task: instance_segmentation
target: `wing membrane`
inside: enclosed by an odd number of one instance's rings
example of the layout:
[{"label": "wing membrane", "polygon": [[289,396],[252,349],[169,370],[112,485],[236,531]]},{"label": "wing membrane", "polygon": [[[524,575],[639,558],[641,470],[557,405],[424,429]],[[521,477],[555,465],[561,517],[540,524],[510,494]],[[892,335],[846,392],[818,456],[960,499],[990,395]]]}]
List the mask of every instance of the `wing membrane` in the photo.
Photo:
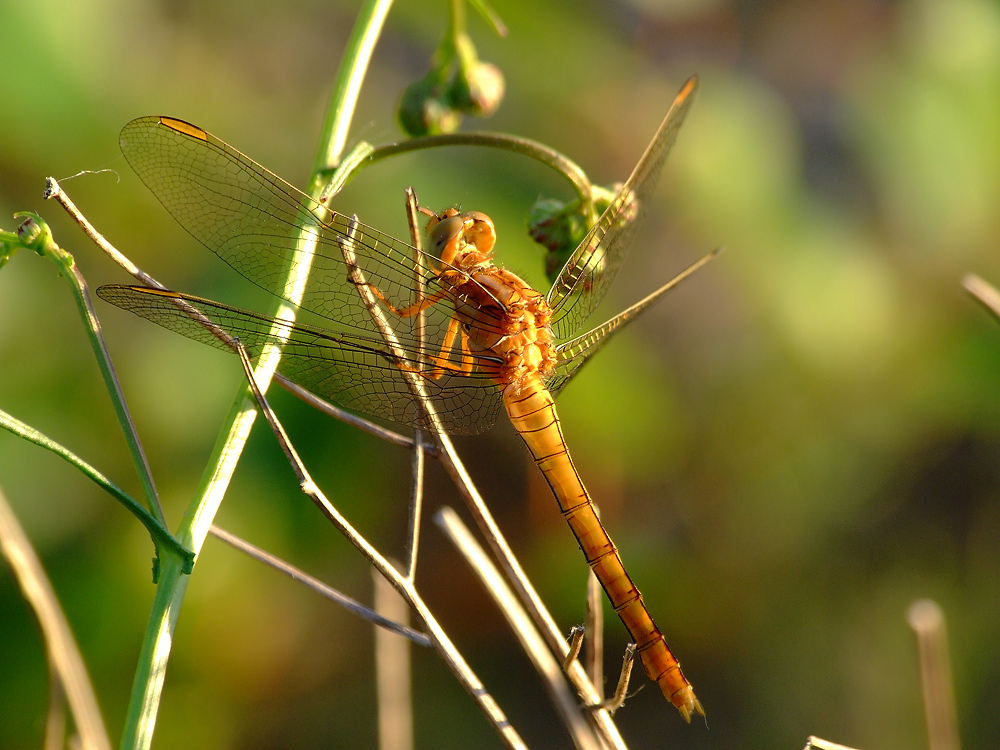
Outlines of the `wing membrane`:
[{"label": "wing membrane", "polygon": [[[232,352],[231,338],[239,338],[254,361],[265,346],[285,344],[278,371],[295,382],[342,407],[398,423],[429,429],[400,373],[400,367],[418,368],[423,352],[413,352],[413,358],[402,361],[392,354],[380,335],[333,331],[303,324],[278,321],[273,318],[190,295],[138,286],[108,285],[99,288],[97,293],[104,300],[196,341]],[[473,434],[492,426],[499,412],[500,392],[486,375],[475,371],[470,374],[444,374],[439,380],[425,379],[425,386],[445,430],[454,434]]]},{"label": "wing membrane", "polygon": [[632,173],[598,221],[567,261],[546,297],[553,310],[553,330],[557,339],[565,339],[575,333],[604,297],[630,245],[636,227],[658,182],[662,167],[675,142],[678,131],[687,113],[697,87],[697,77],[691,77],[681,89]]},{"label": "wing membrane", "polygon": [[[416,250],[406,243],[324,207],[231,146],[191,124],[168,117],[141,117],[126,124],[120,135],[120,147],[130,166],[181,226],[244,277],[268,291],[287,299],[281,284],[290,273],[298,274],[299,265],[309,264],[309,285],[299,306],[330,320],[339,329],[358,329],[374,333],[375,327],[350,283],[340,246],[352,226],[351,241],[361,272],[394,308],[402,308],[415,302],[413,293]],[[441,288],[438,276],[432,270],[439,262],[424,255],[421,274],[428,295]],[[442,335],[451,311],[428,315],[427,334],[431,340]],[[316,234],[315,249],[302,260],[296,258],[296,249],[304,230]],[[412,320],[401,319],[397,333],[405,341],[413,339]]]},{"label": "wing membrane", "polygon": [[657,301],[662,296],[718,255],[723,250],[719,247],[693,263],[655,291],[604,323],[585,333],[559,345],[556,350],[557,359],[555,369],[546,379],[546,387],[553,396],[557,396],[582,367],[595,354],[610,340],[613,335],[635,319]]}]

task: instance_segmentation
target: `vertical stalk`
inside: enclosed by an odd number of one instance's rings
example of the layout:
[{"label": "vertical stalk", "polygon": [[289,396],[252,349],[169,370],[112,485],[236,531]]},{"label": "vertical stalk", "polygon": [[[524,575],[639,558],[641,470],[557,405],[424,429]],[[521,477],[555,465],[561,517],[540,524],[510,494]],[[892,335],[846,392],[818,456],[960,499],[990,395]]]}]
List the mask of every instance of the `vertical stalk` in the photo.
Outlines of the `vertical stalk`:
[{"label": "vertical stalk", "polygon": [[337,77],[321,133],[320,147],[314,164],[310,195],[319,198],[321,175],[338,164],[346,145],[348,133],[369,61],[393,0],[367,0],[359,13],[359,18],[349,39]]},{"label": "vertical stalk", "polygon": [[[412,678],[409,640],[379,627],[375,627],[375,660],[378,713],[379,750],[413,750],[413,726],[411,684]],[[373,568],[372,573],[374,585],[374,607],[379,614],[402,624],[408,624],[409,612],[408,604],[381,574]]]},{"label": "vertical stalk", "polygon": [[[412,461],[412,484],[405,568],[405,573],[410,581],[414,580],[419,545],[420,527],[422,514],[425,453],[425,437],[422,430],[415,428]],[[411,186],[405,192],[405,206],[410,232],[411,244],[414,250],[413,287],[415,298],[413,302],[418,303],[422,300],[424,292],[423,259],[419,223],[417,199]],[[415,332],[419,348],[423,350],[425,344],[426,322],[425,312],[421,310],[417,315],[415,321]],[[422,355],[419,366],[422,367]]]},{"label": "vertical stalk", "polygon": [[[26,238],[29,246],[41,255],[53,261],[59,267],[61,274],[69,283],[107,389],[146,497],[149,508],[159,526],[166,527],[165,520],[153,479],[151,470],[119,383],[86,282],[75,263],[73,256],[56,243],[47,224],[36,215],[26,212],[20,212],[14,216],[29,218],[21,225],[21,231],[30,226],[31,239]],[[46,198],[56,197],[68,209],[76,210],[67,197],[59,195],[59,184],[50,178],[45,194]]]},{"label": "vertical stalk", "polygon": [[[140,654],[121,743],[122,750],[148,750],[151,744],[175,627],[187,586],[187,579],[174,559],[163,565]],[[363,79],[392,0],[368,0],[360,11],[342,60],[323,130],[316,170],[310,182],[310,195],[317,199],[321,190],[320,168],[338,161],[343,150]],[[177,537],[198,555],[230,482],[257,414],[257,410],[250,387],[242,386],[230,411],[196,495],[181,524]],[[306,258],[315,242],[315,232],[304,229],[285,284],[285,296],[292,300],[300,299],[305,287],[305,272],[309,265]],[[264,391],[268,386],[279,361],[280,350],[263,352],[254,377]],[[274,316],[285,321],[294,318],[295,308],[282,301]]]},{"label": "vertical stalk", "polygon": [[924,599],[913,602],[907,611],[907,619],[917,638],[920,673],[928,736],[929,750],[961,750],[944,612],[934,600]]}]

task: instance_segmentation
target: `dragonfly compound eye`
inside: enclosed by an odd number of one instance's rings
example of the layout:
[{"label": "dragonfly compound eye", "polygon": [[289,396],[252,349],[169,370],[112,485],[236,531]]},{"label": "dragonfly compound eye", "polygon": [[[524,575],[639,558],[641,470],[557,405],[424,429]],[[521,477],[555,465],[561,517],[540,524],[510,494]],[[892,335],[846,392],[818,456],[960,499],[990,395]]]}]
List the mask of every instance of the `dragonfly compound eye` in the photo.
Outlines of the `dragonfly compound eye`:
[{"label": "dragonfly compound eye", "polygon": [[439,213],[435,213],[420,206],[419,210],[429,217],[425,229],[425,233],[429,234],[432,228],[437,225],[440,221],[450,217],[458,216],[460,212],[456,208],[451,207]]},{"label": "dragonfly compound eye", "polygon": [[464,220],[459,216],[448,216],[429,226],[427,231],[428,237],[433,246],[434,250],[438,256],[444,258],[446,254],[454,255],[454,247],[451,253],[446,253],[445,248],[455,243],[462,237],[465,224]]},{"label": "dragonfly compound eye", "polygon": [[496,233],[494,225],[490,217],[481,212],[471,211],[463,214],[466,220],[466,227],[464,235],[466,241],[475,246],[479,252],[488,255],[494,247],[496,239]]}]

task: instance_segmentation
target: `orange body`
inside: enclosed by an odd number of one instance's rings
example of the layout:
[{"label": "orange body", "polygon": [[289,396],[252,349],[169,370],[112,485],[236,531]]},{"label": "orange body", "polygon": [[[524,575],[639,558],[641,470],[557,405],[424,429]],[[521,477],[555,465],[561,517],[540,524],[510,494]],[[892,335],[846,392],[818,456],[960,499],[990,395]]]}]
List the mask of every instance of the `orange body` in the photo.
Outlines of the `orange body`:
[{"label": "orange body", "polygon": [[[490,354],[497,361],[488,373],[502,386],[504,404],[510,420],[523,439],[546,480],[587,561],[635,644],[646,672],[688,722],[693,712],[705,713],[626,570],[617,549],[600,520],[595,507],[573,463],[564,440],[554,401],[542,380],[555,367],[555,351],[549,323],[552,314],[543,296],[512,272],[493,265],[490,255],[493,243],[492,225],[484,215],[472,213],[459,216],[452,208],[428,228],[430,237],[439,242],[442,258],[452,269],[441,274],[452,281],[457,301],[454,318],[456,330],[461,327],[460,354],[464,371],[470,354]],[[449,351],[443,351],[438,365],[448,360]]]},{"label": "orange body", "polygon": [[597,515],[595,507],[573,463],[566,446],[553,399],[536,374],[504,388],[504,402],[509,418],[523,439],[554,494],[562,514],[575,536],[588,563],[635,643],[647,675],[658,683],[665,697],[674,704],[688,722],[693,711],[704,713],[675,657],[645,606],[641,594],[629,577],[617,549]]}]

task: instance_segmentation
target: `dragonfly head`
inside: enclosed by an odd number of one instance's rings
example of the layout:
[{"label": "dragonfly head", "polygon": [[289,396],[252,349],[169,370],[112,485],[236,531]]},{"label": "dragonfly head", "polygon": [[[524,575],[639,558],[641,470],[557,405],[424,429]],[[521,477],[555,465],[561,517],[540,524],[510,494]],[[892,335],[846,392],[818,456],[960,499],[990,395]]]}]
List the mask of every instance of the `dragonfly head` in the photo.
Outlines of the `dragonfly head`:
[{"label": "dragonfly head", "polygon": [[460,213],[454,208],[450,208],[429,218],[426,233],[436,252],[442,261],[449,264],[463,266],[490,261],[496,237],[493,222],[486,214],[474,211]]}]

